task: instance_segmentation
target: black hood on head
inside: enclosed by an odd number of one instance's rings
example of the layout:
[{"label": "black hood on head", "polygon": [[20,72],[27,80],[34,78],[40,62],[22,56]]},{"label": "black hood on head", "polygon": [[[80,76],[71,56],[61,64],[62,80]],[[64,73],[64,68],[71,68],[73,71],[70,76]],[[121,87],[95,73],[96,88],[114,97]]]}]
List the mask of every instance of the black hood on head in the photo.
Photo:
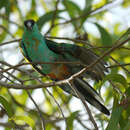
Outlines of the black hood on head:
[{"label": "black hood on head", "polygon": [[24,21],[24,24],[27,29],[31,29],[32,30],[33,25],[34,27],[35,21],[31,19],[29,20]]}]

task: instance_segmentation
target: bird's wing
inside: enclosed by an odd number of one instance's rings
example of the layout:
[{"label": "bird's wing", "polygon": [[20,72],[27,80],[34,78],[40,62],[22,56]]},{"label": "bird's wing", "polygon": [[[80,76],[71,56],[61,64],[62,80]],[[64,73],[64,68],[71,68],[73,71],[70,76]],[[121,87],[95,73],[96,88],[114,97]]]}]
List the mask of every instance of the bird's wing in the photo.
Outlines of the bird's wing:
[{"label": "bird's wing", "polygon": [[[82,64],[89,65],[99,58],[99,56],[95,54],[95,53],[88,49],[83,47],[72,44],[62,43],[57,43],[53,41],[46,39],[46,43],[49,49],[56,53],[63,55],[63,54],[67,53],[71,55],[72,56],[78,60],[76,61],[80,61]],[[102,79],[104,75],[104,72],[108,70],[105,67],[106,63],[102,60],[96,64],[90,71],[87,71],[87,75],[88,73],[92,78],[97,80],[97,81]]]}]

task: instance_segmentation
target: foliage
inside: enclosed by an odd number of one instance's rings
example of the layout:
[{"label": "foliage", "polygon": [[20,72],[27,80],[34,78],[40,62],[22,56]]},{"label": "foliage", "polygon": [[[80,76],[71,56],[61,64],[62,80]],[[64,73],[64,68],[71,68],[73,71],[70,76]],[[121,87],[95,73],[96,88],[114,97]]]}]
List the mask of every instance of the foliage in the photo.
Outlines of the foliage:
[{"label": "foliage", "polygon": [[[107,107],[111,112],[111,116],[105,116],[104,114],[97,112],[91,105],[89,107],[93,114],[99,129],[116,130],[126,130],[130,129],[130,40],[130,32],[125,22],[120,21],[111,19],[116,16],[118,20],[121,16],[121,13],[111,14],[112,10],[115,6],[119,6],[121,10],[130,9],[130,4],[129,0],[125,0],[117,5],[114,5],[114,1],[108,0],[101,0],[97,2],[94,0],[81,0],[83,7],[81,7],[79,2],[75,0],[48,0],[1,0],[0,3],[0,65],[1,63],[0,70],[0,104],[1,108],[0,113],[0,118],[7,121],[6,123],[0,122],[0,126],[6,130],[14,128],[23,129],[41,129],[44,127],[41,125],[45,123],[45,127],[47,130],[56,129],[56,130],[65,129],[93,129],[94,127],[90,125],[90,120],[87,116],[86,111],[74,105],[71,101],[79,99],[72,98],[72,96],[65,93],[59,88],[56,86],[49,88],[42,88],[39,90],[35,89],[27,91],[26,89],[16,90],[18,89],[9,89],[7,86],[22,84],[23,86],[30,85],[36,85],[40,83],[37,78],[46,83],[52,81],[47,77],[43,77],[32,69],[32,67],[20,65],[14,68],[11,66],[26,63],[18,48],[20,39],[23,32],[23,22],[27,19],[32,19],[36,20],[40,30],[47,36],[55,36],[60,37],[60,43],[64,40],[69,43],[73,42],[74,43],[88,48],[94,51],[98,54],[102,56],[105,52],[113,47],[117,44],[124,42],[123,45],[116,48],[109,54],[104,57],[104,60],[108,63],[109,73],[103,80],[98,83],[94,81],[93,85],[96,90],[101,93]],[[52,93],[53,97],[48,94],[48,90]],[[55,101],[56,99],[60,107],[60,109]],[[66,123],[64,128],[65,119],[64,116],[66,117]],[[74,112],[71,105],[69,104],[73,104]],[[8,70],[6,69],[12,67],[13,68]],[[89,78],[87,82],[91,82]],[[43,123],[42,116],[45,122]],[[33,103],[32,107],[29,105]]]}]

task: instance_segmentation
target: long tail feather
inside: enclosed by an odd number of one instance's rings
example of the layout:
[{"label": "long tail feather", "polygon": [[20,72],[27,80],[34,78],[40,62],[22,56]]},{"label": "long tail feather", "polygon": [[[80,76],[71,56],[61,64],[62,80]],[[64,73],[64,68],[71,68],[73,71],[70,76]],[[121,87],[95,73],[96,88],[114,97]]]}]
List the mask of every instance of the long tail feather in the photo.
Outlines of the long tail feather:
[{"label": "long tail feather", "polygon": [[109,110],[100,102],[103,102],[102,99],[96,91],[85,81],[79,78],[77,78],[74,80],[74,84],[78,91],[85,97],[86,101],[87,101],[96,108],[100,111],[107,115],[111,115],[110,114]]}]

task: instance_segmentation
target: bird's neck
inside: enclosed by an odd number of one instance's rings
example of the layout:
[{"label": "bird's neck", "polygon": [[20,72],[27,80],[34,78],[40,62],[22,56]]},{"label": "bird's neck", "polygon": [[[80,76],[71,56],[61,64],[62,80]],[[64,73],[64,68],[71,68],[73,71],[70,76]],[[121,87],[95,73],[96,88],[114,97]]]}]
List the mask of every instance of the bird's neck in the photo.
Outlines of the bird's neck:
[{"label": "bird's neck", "polygon": [[42,48],[47,49],[48,49],[48,48],[45,42],[45,38],[42,36],[40,32],[30,32],[32,33],[28,32],[25,32],[23,35],[24,43],[26,43],[28,47],[31,46],[29,47],[36,46],[36,47],[39,46],[42,42]]},{"label": "bird's neck", "polygon": [[23,38],[27,40],[29,39],[30,41],[31,39],[36,38],[40,40],[42,37],[43,39],[42,35],[38,32],[34,32],[36,31],[32,32],[26,31],[25,33],[24,31]]}]

